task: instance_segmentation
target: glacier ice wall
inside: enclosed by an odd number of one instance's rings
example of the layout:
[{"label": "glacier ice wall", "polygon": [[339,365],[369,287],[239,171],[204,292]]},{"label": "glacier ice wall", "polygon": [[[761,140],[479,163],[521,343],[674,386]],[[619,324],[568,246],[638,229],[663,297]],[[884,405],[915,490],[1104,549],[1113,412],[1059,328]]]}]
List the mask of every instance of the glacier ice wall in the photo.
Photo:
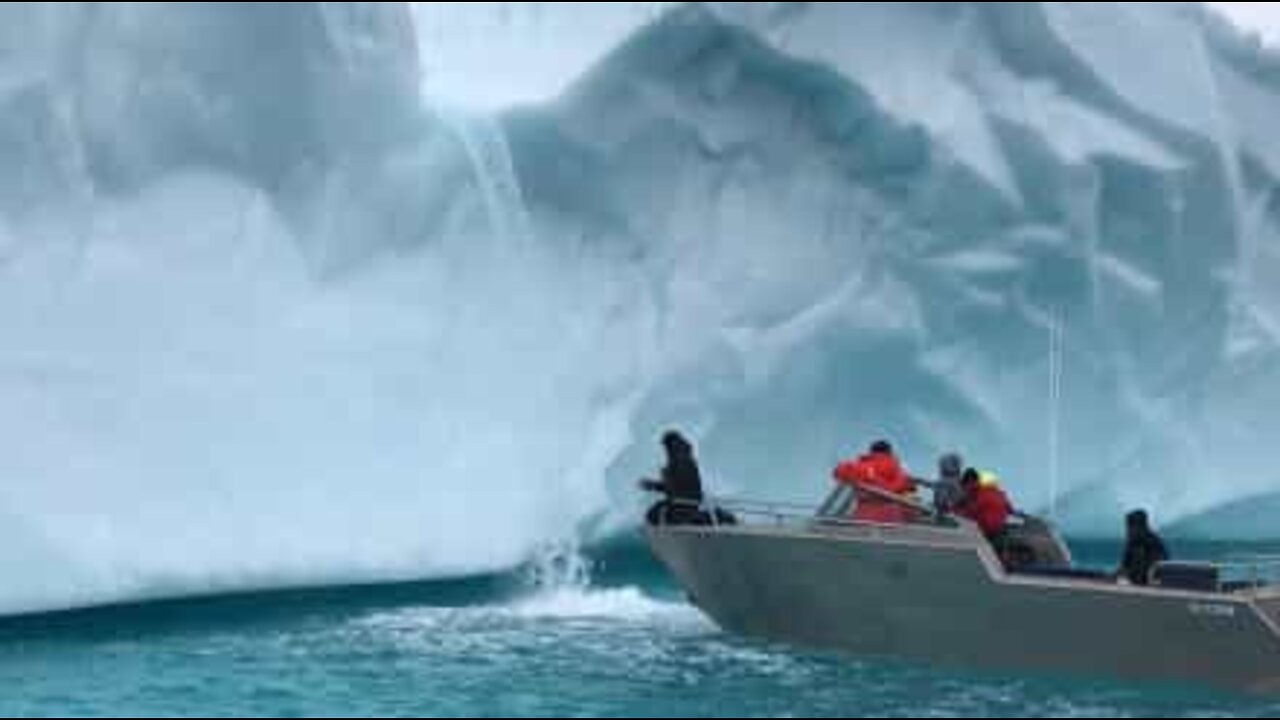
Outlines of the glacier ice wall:
[{"label": "glacier ice wall", "polygon": [[241,588],[468,573],[509,566],[593,518],[623,523],[636,508],[627,482],[657,462],[651,437],[672,422],[694,430],[717,490],[807,501],[821,494],[830,463],[875,435],[894,436],[917,468],[953,446],[1000,470],[1025,506],[1048,501],[1050,326],[1062,325],[1061,485],[1076,529],[1109,528],[1120,506],[1146,502],[1170,520],[1274,492],[1266,450],[1276,405],[1280,145],[1269,128],[1280,101],[1280,62],[1190,5],[1035,3],[635,3],[581,10],[566,3],[443,4],[349,3],[12,3],[0,7],[0,422],[2,613]]},{"label": "glacier ice wall", "polygon": [[[1051,478],[1058,475],[1068,522],[1078,531],[1110,532],[1125,505],[1149,504],[1168,520],[1277,489],[1267,454],[1277,391],[1275,278],[1280,205],[1272,121],[1280,101],[1276,59],[1197,6],[1072,3],[728,3],[686,8],[637,35],[550,110],[513,116],[528,194],[581,233],[598,236],[603,220],[615,244],[635,250],[642,275],[662,279],[656,293],[672,346],[663,354],[690,373],[673,393],[656,393],[654,403],[691,403],[705,424],[704,444],[726,481],[775,495],[803,498],[834,459],[875,435],[894,436],[918,468],[952,446],[1001,471],[1024,505],[1049,506]],[[1050,407],[1050,333],[1063,333],[1061,407]]]},{"label": "glacier ice wall", "polygon": [[500,125],[423,107],[414,33],[407,9],[396,3],[27,4],[0,9],[0,323],[6,340],[0,350],[3,539],[0,562],[11,580],[0,593],[0,613],[197,592],[468,573],[513,566],[539,544],[573,531],[573,521],[604,505],[600,476],[623,442],[637,381],[633,359],[607,351],[616,333],[581,296],[616,305],[627,292],[626,278],[563,263],[534,244]]}]

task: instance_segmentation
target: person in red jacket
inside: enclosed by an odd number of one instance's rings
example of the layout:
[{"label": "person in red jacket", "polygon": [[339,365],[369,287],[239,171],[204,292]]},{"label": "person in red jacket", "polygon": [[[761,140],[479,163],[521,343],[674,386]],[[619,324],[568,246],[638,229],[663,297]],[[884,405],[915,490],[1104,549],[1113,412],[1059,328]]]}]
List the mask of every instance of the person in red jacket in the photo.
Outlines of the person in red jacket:
[{"label": "person in red jacket", "polygon": [[997,480],[991,475],[984,476],[973,468],[968,468],[962,476],[961,483],[963,497],[955,512],[960,516],[974,521],[986,537],[999,547],[1007,529],[1008,521],[1013,512],[1013,507],[1006,493],[1001,489]]},{"label": "person in red jacket", "polygon": [[869,452],[854,460],[843,462],[834,470],[833,475],[837,482],[853,487],[856,492],[857,503],[853,516],[855,520],[874,523],[891,524],[903,524],[913,520],[916,514],[904,503],[894,502],[891,496],[900,496],[905,498],[915,491],[915,484],[896,457],[892,445],[886,441],[878,441],[871,446]]}]

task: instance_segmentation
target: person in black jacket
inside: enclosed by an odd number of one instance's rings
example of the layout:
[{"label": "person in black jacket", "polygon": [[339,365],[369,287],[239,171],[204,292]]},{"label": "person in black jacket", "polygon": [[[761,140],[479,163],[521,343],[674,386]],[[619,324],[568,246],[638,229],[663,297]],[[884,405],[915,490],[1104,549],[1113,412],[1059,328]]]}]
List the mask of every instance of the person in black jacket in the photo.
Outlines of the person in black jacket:
[{"label": "person in black jacket", "polygon": [[1156,566],[1170,559],[1166,544],[1151,528],[1148,513],[1138,509],[1126,517],[1127,538],[1120,569],[1117,574],[1120,579],[1137,586],[1146,586],[1150,584],[1152,571]]},{"label": "person in black jacket", "polygon": [[662,442],[667,458],[659,480],[647,479],[641,481],[641,488],[650,492],[662,493],[665,497],[651,508],[648,514],[648,521],[651,525],[672,524],[711,524],[712,518],[704,507],[705,497],[701,474],[692,444],[679,432],[671,431],[663,435]]}]

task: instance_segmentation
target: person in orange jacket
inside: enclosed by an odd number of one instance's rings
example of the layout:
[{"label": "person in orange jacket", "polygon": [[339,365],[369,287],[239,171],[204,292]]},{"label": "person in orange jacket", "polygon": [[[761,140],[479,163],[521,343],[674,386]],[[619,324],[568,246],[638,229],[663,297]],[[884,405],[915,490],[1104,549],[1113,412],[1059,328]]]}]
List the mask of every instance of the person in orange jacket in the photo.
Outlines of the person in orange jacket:
[{"label": "person in orange jacket", "polygon": [[988,475],[984,480],[983,473],[969,467],[964,473],[961,480],[962,500],[955,510],[956,514],[975,522],[986,537],[999,547],[1005,535],[1010,517],[1015,511],[1008,496],[999,485],[994,475]]},{"label": "person in orange jacket", "polygon": [[916,489],[915,484],[895,454],[891,443],[882,440],[873,444],[869,452],[856,459],[843,462],[834,469],[833,475],[837,482],[854,487],[858,500],[853,516],[854,520],[884,524],[901,524],[913,521],[915,514],[905,503],[894,502],[889,496],[901,496],[904,500]]}]

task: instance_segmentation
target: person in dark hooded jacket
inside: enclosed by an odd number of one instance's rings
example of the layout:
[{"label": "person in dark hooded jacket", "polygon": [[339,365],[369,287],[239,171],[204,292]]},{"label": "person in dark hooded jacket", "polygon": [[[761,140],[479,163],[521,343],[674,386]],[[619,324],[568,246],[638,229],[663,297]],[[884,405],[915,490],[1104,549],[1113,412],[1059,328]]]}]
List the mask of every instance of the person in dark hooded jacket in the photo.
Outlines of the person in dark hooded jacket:
[{"label": "person in dark hooded jacket", "polygon": [[705,498],[701,474],[692,445],[680,432],[670,431],[663,436],[662,442],[667,458],[659,480],[647,479],[640,481],[643,490],[665,494],[665,498],[653,506],[648,513],[648,520],[651,525],[668,524],[708,524],[711,518],[703,509]]},{"label": "person in dark hooded jacket", "polygon": [[1170,558],[1167,547],[1162,539],[1151,529],[1149,516],[1146,511],[1138,510],[1130,513],[1126,518],[1126,543],[1120,568],[1117,574],[1119,578],[1137,586],[1146,586],[1150,584],[1153,568]]},{"label": "person in dark hooded jacket", "polygon": [[695,505],[703,502],[704,494],[700,469],[696,460],[692,444],[679,432],[672,431],[666,433],[661,440],[668,460],[661,472],[661,480],[645,480],[642,484],[648,491],[665,493],[669,499],[684,501]]}]

